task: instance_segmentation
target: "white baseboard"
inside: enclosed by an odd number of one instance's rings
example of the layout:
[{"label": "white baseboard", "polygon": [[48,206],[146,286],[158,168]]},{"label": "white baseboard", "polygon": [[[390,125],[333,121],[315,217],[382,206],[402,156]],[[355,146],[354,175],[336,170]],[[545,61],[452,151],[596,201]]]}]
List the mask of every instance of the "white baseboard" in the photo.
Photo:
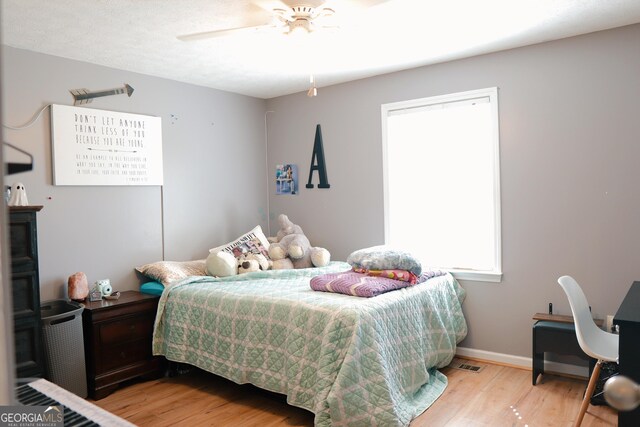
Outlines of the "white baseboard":
[{"label": "white baseboard", "polygon": [[[461,347],[457,347],[456,356],[465,357],[514,366],[530,370],[532,369],[532,359],[527,357],[506,354],[487,351]],[[552,372],[577,376],[588,378],[588,367],[584,367],[556,362],[546,361],[544,366],[545,372]]]}]

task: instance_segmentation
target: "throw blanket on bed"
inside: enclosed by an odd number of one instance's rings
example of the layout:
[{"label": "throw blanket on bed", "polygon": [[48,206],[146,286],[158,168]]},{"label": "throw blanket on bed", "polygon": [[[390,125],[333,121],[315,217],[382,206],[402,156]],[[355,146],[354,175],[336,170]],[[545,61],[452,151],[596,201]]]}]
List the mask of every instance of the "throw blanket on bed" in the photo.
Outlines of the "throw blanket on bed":
[{"label": "throw blanket on bed", "polygon": [[354,267],[353,266],[352,270],[357,273],[362,273],[371,276],[385,277],[391,279],[409,282],[412,284],[418,283],[418,276],[411,272],[406,270],[391,269],[377,270],[370,270],[362,268]]},{"label": "throw blanket on bed", "polygon": [[320,268],[255,272],[226,278],[194,277],[173,284],[161,295],[154,331],[153,354],[166,356],[169,360],[191,364],[240,384],[251,383],[259,387],[286,395],[288,404],[304,408],[314,413],[316,426],[405,426],[434,402],[446,388],[447,378],[435,369],[448,365],[453,357],[457,343],[466,336],[467,329],[461,306],[465,292],[449,273],[422,284],[366,299],[345,295],[312,291],[309,286],[310,279],[320,274],[342,272],[351,266],[341,262],[332,262],[328,267]]},{"label": "throw blanket on bed", "polygon": [[373,274],[350,270],[342,272],[325,274],[317,276],[311,279],[310,286],[315,291],[332,292],[361,297],[374,297],[387,292],[400,289],[418,284],[423,282],[430,278],[446,274],[439,270],[424,272],[412,282],[384,277],[376,270]]}]

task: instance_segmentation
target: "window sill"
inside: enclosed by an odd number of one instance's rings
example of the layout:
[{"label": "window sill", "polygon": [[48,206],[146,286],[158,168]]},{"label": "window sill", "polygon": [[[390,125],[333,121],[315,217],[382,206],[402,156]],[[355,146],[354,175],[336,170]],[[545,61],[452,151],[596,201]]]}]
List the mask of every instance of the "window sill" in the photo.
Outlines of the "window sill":
[{"label": "window sill", "polygon": [[502,272],[484,271],[480,271],[460,270],[452,269],[448,271],[458,280],[473,281],[487,282],[500,283],[502,280]]}]

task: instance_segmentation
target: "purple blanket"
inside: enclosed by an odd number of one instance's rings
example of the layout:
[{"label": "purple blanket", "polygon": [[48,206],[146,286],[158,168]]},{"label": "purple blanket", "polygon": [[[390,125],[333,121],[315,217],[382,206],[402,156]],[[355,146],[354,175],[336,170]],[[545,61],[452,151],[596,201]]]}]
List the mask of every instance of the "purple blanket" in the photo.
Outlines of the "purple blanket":
[{"label": "purple blanket", "polygon": [[354,272],[352,269],[344,272],[320,275],[312,278],[310,284],[311,288],[316,291],[340,293],[348,295],[363,297],[374,297],[383,293],[415,285],[421,283],[433,277],[444,275],[446,272],[438,270],[428,271],[423,272],[418,278],[417,284],[412,284],[409,282],[391,279],[383,277],[370,276],[366,274]]}]

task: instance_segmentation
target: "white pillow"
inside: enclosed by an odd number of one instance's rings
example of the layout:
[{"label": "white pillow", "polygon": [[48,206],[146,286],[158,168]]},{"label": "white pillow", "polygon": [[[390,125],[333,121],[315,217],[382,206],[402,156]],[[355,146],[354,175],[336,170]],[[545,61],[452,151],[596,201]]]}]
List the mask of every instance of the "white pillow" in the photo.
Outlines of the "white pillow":
[{"label": "white pillow", "polygon": [[261,254],[270,259],[268,253],[270,243],[260,227],[260,224],[247,233],[228,243],[209,250],[210,253],[215,253],[220,251],[224,251],[232,254],[237,258],[247,251],[255,254]]}]

